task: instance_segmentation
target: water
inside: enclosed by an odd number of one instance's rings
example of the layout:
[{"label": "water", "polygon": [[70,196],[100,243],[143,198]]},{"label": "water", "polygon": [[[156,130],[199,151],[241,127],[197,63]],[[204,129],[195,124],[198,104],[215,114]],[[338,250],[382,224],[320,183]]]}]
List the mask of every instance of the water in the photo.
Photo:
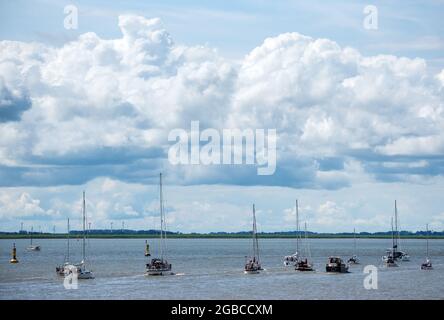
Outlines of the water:
[{"label": "water", "polygon": [[[444,299],[444,240],[430,240],[430,250],[434,267],[433,271],[421,271],[419,267],[425,256],[425,240],[402,240],[402,249],[411,255],[411,262],[400,262],[399,268],[384,268],[381,264],[381,256],[390,244],[389,239],[358,239],[358,255],[361,261],[361,265],[351,266],[349,274],[325,274],[326,258],[330,255],[337,255],[347,259],[353,252],[353,239],[310,239],[313,259],[317,271],[313,273],[298,273],[290,269],[285,269],[282,262],[283,256],[294,253],[295,239],[260,239],[262,265],[266,270],[257,275],[243,275],[243,265],[251,247],[251,239],[167,239],[169,261],[173,264],[174,276],[158,277],[144,277],[144,269],[147,259],[144,255],[144,239],[92,239],[88,241],[89,261],[97,279],[92,280],[79,280],[79,288],[75,290],[66,290],[63,285],[63,279],[55,275],[55,266],[63,262],[67,243],[64,239],[50,240],[34,240],[43,247],[41,252],[26,252],[29,240],[18,240],[0,240],[0,299]],[[363,285],[364,276],[363,269],[368,263],[378,266],[378,290],[366,290]],[[81,241],[71,240],[72,261],[80,262]],[[17,247],[19,264],[9,264],[10,252],[14,241]],[[155,256],[158,240],[151,239],[152,255]]]}]

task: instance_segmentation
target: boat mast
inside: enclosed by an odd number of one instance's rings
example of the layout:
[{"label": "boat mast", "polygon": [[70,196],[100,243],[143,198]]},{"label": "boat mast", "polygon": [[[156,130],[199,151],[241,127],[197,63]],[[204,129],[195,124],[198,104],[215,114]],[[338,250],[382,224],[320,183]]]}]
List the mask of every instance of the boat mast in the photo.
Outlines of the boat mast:
[{"label": "boat mast", "polygon": [[356,255],[356,236],[355,227],[354,230],[354,255]]},{"label": "boat mast", "polygon": [[70,256],[70,228],[69,217],[67,220],[67,257],[66,261],[69,262]]},{"label": "boat mast", "polygon": [[257,232],[256,221],[255,210],[255,206],[253,203],[253,257],[257,257],[257,262],[259,262],[259,250]]},{"label": "boat mast", "polygon": [[398,249],[398,241],[397,237],[399,237],[398,228],[398,217],[397,206],[397,202],[395,199],[395,233],[394,248]]},{"label": "boat mast", "polygon": [[426,258],[429,259],[429,236],[428,223],[426,226]]},{"label": "boat mast", "polygon": [[83,240],[82,249],[83,263],[85,263],[85,249],[86,239],[85,222],[86,222],[85,218],[86,212],[85,195],[85,191],[83,191],[83,211],[82,209],[83,215]]},{"label": "boat mast", "polygon": [[299,255],[299,244],[301,235],[300,230],[299,220],[298,209],[298,201],[296,198],[296,204],[295,202],[296,210],[296,241],[297,247],[296,254]]},{"label": "boat mast", "polygon": [[309,245],[308,241],[307,230],[307,224],[308,223],[304,222],[304,231],[305,243],[306,253],[307,257],[311,259],[311,254]]},{"label": "boat mast", "polygon": [[159,184],[160,188],[159,189],[159,201],[160,199],[159,206],[161,223],[160,238],[160,245],[161,255],[161,259],[163,262],[164,254],[164,238],[163,240],[164,234],[163,235],[164,231],[163,232],[164,226],[163,200],[162,183],[162,173],[160,173]]},{"label": "boat mast", "polygon": [[30,242],[31,247],[33,243],[33,226],[31,226]]},{"label": "boat mast", "polygon": [[393,217],[391,218],[391,222],[392,238],[392,257],[395,258],[394,254],[395,250],[395,239],[393,225]]}]

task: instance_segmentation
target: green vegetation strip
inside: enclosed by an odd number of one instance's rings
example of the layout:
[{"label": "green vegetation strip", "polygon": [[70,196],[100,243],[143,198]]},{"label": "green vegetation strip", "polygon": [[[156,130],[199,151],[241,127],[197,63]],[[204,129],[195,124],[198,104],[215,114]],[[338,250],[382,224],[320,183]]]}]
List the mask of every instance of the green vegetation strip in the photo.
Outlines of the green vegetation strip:
[{"label": "green vegetation strip", "polygon": [[[178,238],[182,239],[184,238],[197,239],[201,238],[206,239],[232,239],[251,238],[251,234],[169,234],[166,238]],[[90,234],[87,238],[106,239],[145,239],[158,238],[158,235],[152,234]],[[324,239],[353,238],[353,235],[327,234],[313,234],[308,236],[308,238],[319,239]],[[66,239],[66,234],[34,234],[33,239]],[[28,239],[31,237],[26,234],[0,234],[0,239]],[[258,234],[258,238],[296,238],[296,235],[280,234]],[[389,235],[356,235],[356,238],[373,239],[387,239],[392,237]],[[402,235],[401,239],[425,239],[425,236],[421,235]],[[444,239],[444,235],[433,235],[428,238],[431,239]],[[83,237],[79,234],[69,236],[74,239]]]}]

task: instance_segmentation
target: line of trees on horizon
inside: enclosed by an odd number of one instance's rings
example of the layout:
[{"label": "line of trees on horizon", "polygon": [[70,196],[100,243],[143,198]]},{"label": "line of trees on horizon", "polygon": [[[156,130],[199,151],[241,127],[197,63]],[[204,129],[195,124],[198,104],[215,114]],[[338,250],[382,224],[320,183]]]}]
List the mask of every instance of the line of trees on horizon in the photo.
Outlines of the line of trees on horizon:
[{"label": "line of trees on horizon", "polygon": [[[92,235],[160,235],[160,230],[153,230],[155,229],[145,230],[117,229],[116,230],[104,229],[93,229],[87,231],[87,234]],[[226,232],[222,231],[218,232],[195,232],[185,233],[181,232],[165,231],[166,235],[214,235],[225,236],[236,235],[251,235],[253,231]],[[259,235],[280,235],[289,236],[304,235],[304,231],[296,232],[298,231],[278,231],[276,232],[258,232]],[[328,235],[349,236],[353,236],[354,232],[319,232],[307,231],[307,235]],[[355,236],[387,236],[392,234],[392,231],[367,232],[363,231],[364,232],[357,232]],[[33,234],[37,235],[54,234],[49,232],[40,232],[36,231],[32,232],[24,230],[16,232],[4,232],[0,231],[0,234],[7,234],[11,235],[15,234],[24,235],[28,235]],[[415,232],[402,230],[404,231],[399,231],[400,236],[426,236],[428,232],[420,230]],[[429,236],[444,236],[444,231],[428,231]],[[71,230],[69,235],[82,235],[84,231],[78,230]],[[65,233],[56,233],[59,234],[67,234]]]}]

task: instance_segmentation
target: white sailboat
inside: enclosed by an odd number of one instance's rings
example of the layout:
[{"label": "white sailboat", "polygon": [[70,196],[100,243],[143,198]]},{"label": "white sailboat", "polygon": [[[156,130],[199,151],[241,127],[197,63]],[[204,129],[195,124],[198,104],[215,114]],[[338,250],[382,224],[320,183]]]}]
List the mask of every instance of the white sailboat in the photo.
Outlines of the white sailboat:
[{"label": "white sailboat", "polygon": [[428,225],[426,225],[426,258],[425,262],[421,264],[421,270],[432,270],[433,268],[431,259],[429,257],[429,234]]},{"label": "white sailboat", "polygon": [[263,270],[261,266],[259,255],[259,250],[257,233],[256,222],[255,210],[255,206],[253,203],[253,228],[252,232],[253,248],[252,256],[247,258],[247,260],[244,267],[244,273],[249,274],[256,274],[260,272],[260,270]]},{"label": "white sailboat", "polygon": [[359,260],[357,255],[356,252],[357,252],[356,249],[356,232],[354,227],[354,233],[353,231],[354,237],[354,251],[352,257],[348,259],[348,263],[351,264],[359,264]]},{"label": "white sailboat", "polygon": [[30,244],[27,248],[27,250],[32,251],[40,251],[41,249],[40,245],[34,245],[33,242],[33,227],[31,227],[30,238]]},{"label": "white sailboat", "polygon": [[69,259],[70,261],[70,226],[69,217],[67,220],[67,251],[65,256],[65,260],[63,264],[56,267],[56,273],[61,276],[64,276],[65,274],[65,268],[70,264]]},{"label": "white sailboat", "polygon": [[295,205],[296,225],[296,251],[294,254],[285,256],[284,259],[284,266],[290,266],[290,265],[294,266],[298,263],[299,259],[299,252],[300,238],[301,236],[299,228],[298,204],[298,200],[296,199]]},{"label": "white sailboat", "polygon": [[[76,271],[78,279],[94,279],[94,275],[92,271],[87,268],[86,261],[86,235],[87,237],[86,230],[86,208],[85,195],[85,191],[83,191],[82,214],[83,229],[82,252],[82,260],[80,263],[73,265],[67,265],[65,268],[65,275]],[[71,269],[75,269],[74,271]]]},{"label": "white sailboat", "polygon": [[165,218],[163,201],[162,182],[162,173],[160,173],[159,183],[160,187],[159,195],[160,201],[160,218],[161,222],[160,239],[160,258],[153,258],[150,263],[146,264],[146,275],[151,276],[159,276],[172,274],[171,269],[172,271],[172,266],[166,259],[164,255],[166,254],[166,249],[165,242],[166,238],[165,225]]}]

